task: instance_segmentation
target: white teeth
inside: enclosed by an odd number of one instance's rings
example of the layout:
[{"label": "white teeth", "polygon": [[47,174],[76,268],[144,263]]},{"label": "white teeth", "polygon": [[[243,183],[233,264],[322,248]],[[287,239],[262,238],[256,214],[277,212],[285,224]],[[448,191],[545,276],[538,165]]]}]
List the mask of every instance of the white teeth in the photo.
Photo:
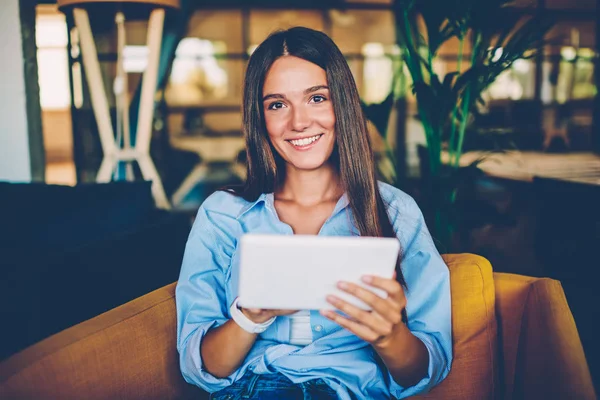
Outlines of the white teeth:
[{"label": "white teeth", "polygon": [[302,146],[306,146],[312,143],[318,139],[321,135],[317,135],[309,138],[300,139],[296,140],[290,140],[290,144],[291,143],[295,146],[301,147]]}]

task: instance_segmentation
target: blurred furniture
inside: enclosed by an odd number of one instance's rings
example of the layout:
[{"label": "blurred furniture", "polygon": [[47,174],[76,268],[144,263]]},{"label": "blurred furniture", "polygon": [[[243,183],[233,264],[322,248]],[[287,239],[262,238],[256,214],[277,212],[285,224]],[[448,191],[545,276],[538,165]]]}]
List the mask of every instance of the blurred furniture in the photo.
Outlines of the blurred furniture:
[{"label": "blurred furniture", "polygon": [[541,101],[533,99],[526,99],[514,100],[502,99],[502,100],[490,100],[486,106],[486,112],[476,113],[475,118],[474,129],[465,136],[464,150],[491,150],[497,148],[516,148],[527,151],[542,150],[545,133],[543,126],[543,105]]},{"label": "blurred furniture", "polygon": [[186,177],[177,189],[172,196],[172,204],[176,206],[182,203],[186,195],[199,183],[205,179],[212,166],[217,164],[223,167],[243,181],[246,175],[246,170],[245,165],[239,162],[238,157],[240,153],[245,147],[245,139],[241,136],[209,136],[201,135],[191,136],[187,136],[172,136],[170,141],[173,148],[197,153],[200,159],[200,161]]},{"label": "blurred furniture", "polygon": [[[71,8],[78,32],[84,67],[103,152],[103,160],[96,178],[97,182],[109,182],[120,161],[130,162],[137,161],[144,179],[152,181],[152,190],[157,206],[168,209],[170,205],[164,191],[160,177],[150,155],[150,144],[154,107],[154,100],[157,84],[159,61],[165,12],[163,7],[179,7],[179,0],[130,0],[126,1],[110,0],[57,0],[58,6],[64,11]],[[124,14],[121,9],[124,5],[131,6],[135,4],[154,6],[149,18],[147,33],[148,63],[143,76],[135,142],[135,147],[131,147],[129,116],[129,104],[127,93],[127,76],[123,64],[123,54],[125,43]],[[118,51],[117,74],[114,84],[114,89],[117,105],[117,136],[113,129],[108,101],[102,76],[96,47],[91,29],[87,7],[99,4],[106,5],[115,5],[117,9],[116,18],[118,38]]]},{"label": "blurred furniture", "polygon": [[216,131],[204,125],[204,118],[207,113],[217,114],[239,112],[241,106],[233,104],[206,103],[201,106],[187,107],[169,107],[168,112],[170,116],[179,114],[183,120],[180,134],[170,134],[170,145],[173,149],[196,153],[200,161],[186,176],[172,195],[171,202],[176,207],[182,204],[186,196],[200,183],[207,179],[212,167],[216,167],[228,172],[243,181],[246,177],[246,167],[239,157],[245,148],[245,139],[241,131]]},{"label": "blurred furniture", "polygon": [[100,183],[80,184],[73,187],[61,185],[0,183],[0,296],[0,319],[2,327],[2,339],[0,343],[0,360],[38,341],[176,280],[191,222],[189,216],[156,209],[149,181]]},{"label": "blurred furniture", "polygon": [[[594,390],[576,327],[559,282],[517,275],[493,273],[489,262],[481,257],[467,254],[445,256],[451,275],[454,354],[454,362],[448,378],[429,393],[418,397],[431,399],[546,398],[596,399]],[[31,347],[0,364],[0,398],[26,398],[47,399],[54,398],[200,399],[209,397],[206,393],[184,381],[180,374],[176,342],[175,282],[115,309],[67,330]]]},{"label": "blurred furniture", "polygon": [[564,288],[578,326],[580,334],[594,382],[600,383],[600,344],[598,340],[598,321],[600,317],[600,309],[594,305],[600,304],[600,292],[596,283],[600,281],[600,270],[598,266],[598,249],[600,245],[600,184],[589,184],[553,179],[535,177],[531,186],[536,207],[532,210],[536,220],[534,235],[534,248],[536,256],[547,275],[560,280]]},{"label": "blurred furniture", "polygon": [[563,281],[580,281],[589,283],[591,288],[597,286],[591,282],[598,282],[600,278],[600,271],[597,267],[597,251],[600,244],[600,175],[598,184],[592,184],[548,178],[535,177],[532,186],[537,206],[536,247],[538,253],[547,272],[554,278]]},{"label": "blurred furniture", "polygon": [[[466,166],[479,159],[484,160],[477,166],[490,176],[518,181],[532,182],[534,177],[547,178],[585,184],[600,185],[600,155],[589,152],[583,152],[559,154],[553,154],[538,152],[527,152],[515,151],[500,153],[493,153],[481,151],[471,151],[461,155],[460,166]],[[445,153],[441,157],[447,160],[449,156]]]}]

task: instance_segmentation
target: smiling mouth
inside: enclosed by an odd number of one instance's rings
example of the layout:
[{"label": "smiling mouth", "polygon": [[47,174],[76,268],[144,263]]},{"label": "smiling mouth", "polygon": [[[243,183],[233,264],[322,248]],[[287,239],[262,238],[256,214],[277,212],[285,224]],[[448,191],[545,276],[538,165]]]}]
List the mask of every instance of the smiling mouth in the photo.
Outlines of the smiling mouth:
[{"label": "smiling mouth", "polygon": [[305,138],[292,140],[286,140],[295,147],[300,148],[308,147],[318,141],[323,135],[324,134],[317,134],[317,135]]}]

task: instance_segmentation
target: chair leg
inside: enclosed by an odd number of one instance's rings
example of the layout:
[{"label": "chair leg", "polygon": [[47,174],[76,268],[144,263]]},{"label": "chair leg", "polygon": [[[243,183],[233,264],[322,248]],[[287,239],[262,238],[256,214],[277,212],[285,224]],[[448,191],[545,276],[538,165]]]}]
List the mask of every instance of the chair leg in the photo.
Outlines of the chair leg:
[{"label": "chair leg", "polygon": [[177,205],[181,204],[186,195],[201,181],[205,178],[209,170],[208,166],[203,163],[196,166],[192,172],[188,175],[176,191],[172,196],[172,201],[173,205]]},{"label": "chair leg", "polygon": [[144,179],[152,181],[152,191],[155,201],[157,207],[164,209],[170,209],[171,206],[165,194],[161,179],[149,154],[141,154],[137,160]]}]

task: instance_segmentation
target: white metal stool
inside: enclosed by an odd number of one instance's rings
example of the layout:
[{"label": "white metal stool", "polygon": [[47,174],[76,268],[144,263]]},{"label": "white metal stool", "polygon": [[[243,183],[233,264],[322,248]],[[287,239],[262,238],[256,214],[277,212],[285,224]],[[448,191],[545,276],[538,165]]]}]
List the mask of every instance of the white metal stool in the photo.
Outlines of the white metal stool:
[{"label": "white metal stool", "polygon": [[[110,182],[119,161],[137,161],[144,179],[152,181],[152,194],[158,207],[168,209],[170,204],[164,191],[161,179],[150,155],[150,146],[154,108],[154,98],[157,86],[159,60],[165,13],[165,7],[179,8],[180,0],[131,0],[127,1],[107,0],[57,0],[58,5],[64,13],[67,8],[72,8],[75,24],[78,30],[84,68],[90,92],[92,105],[98,128],[103,154],[103,160],[96,178],[97,182]],[[138,4],[156,6],[150,14],[147,33],[148,59],[147,66],[143,74],[137,126],[136,143],[134,147],[130,147],[129,118],[129,103],[127,91],[127,75],[123,67],[123,51],[125,43],[124,14],[118,11],[116,17],[118,32],[118,50],[117,77],[114,84],[115,89],[117,112],[117,139],[113,129],[107,97],[104,87],[97,51],[90,25],[88,13],[86,6],[103,3],[132,6]],[[122,135],[124,146],[119,139]]]}]

